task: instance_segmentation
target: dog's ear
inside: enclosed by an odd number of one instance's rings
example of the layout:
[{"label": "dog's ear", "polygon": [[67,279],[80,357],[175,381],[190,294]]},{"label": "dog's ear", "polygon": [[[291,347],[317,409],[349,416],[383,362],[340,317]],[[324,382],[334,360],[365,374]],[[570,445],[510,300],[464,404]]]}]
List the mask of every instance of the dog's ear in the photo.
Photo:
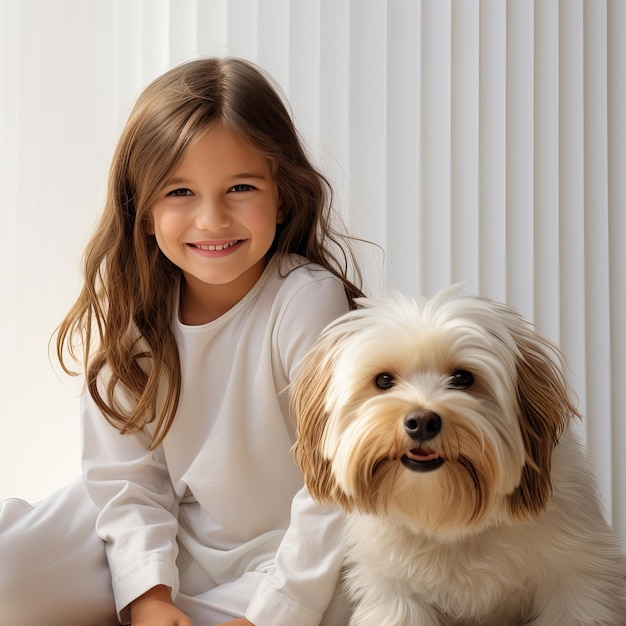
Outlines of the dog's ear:
[{"label": "dog's ear", "polygon": [[335,357],[334,342],[329,338],[322,338],[313,347],[305,357],[299,367],[297,376],[291,388],[291,410],[297,421],[297,438],[293,448],[295,461],[303,473],[305,483],[312,497],[318,502],[324,504],[339,504],[348,509],[352,508],[349,498],[339,487],[333,475],[330,461],[322,453],[324,433],[329,414],[326,405],[327,393],[332,374]]},{"label": "dog's ear", "polygon": [[535,517],[543,511],[552,493],[551,466],[553,451],[561,435],[566,429],[572,416],[579,415],[570,398],[570,389],[563,373],[563,360],[558,350],[546,339],[531,330],[525,330],[514,333],[520,354],[517,364],[519,419],[526,455],[526,460],[520,484],[510,497],[510,511],[514,518],[527,519]]}]

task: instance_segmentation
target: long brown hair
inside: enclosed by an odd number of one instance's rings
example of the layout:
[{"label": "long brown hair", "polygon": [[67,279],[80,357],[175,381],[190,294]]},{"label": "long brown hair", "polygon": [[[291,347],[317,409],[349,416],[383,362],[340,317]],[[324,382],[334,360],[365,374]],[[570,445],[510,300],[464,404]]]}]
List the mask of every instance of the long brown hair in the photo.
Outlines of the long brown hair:
[{"label": "long brown hair", "polygon": [[181,387],[179,355],[170,324],[173,311],[173,291],[181,272],[161,253],[151,232],[151,208],[167,176],[174,170],[191,144],[217,121],[248,140],[267,156],[278,188],[283,221],[279,226],[271,252],[280,255],[296,253],[324,267],[342,280],[349,302],[360,294],[361,277],[347,241],[333,223],[330,185],[309,160],[290,116],[272,80],[260,68],[243,59],[212,59],[192,60],[165,73],[152,82],[139,97],[118,142],[111,167],[103,213],[83,256],[84,283],[78,298],[59,327],[56,340],[58,357],[65,372],[75,374],[66,361],[82,362],[88,390],[105,417],[123,433],[136,432],[156,419],[152,447],[159,445],[169,429],[176,411]]}]

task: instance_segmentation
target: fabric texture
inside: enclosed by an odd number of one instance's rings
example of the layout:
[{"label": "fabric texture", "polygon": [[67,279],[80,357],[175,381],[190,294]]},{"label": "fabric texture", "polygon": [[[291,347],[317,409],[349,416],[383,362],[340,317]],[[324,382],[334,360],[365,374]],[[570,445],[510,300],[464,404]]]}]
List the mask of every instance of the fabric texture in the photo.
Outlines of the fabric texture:
[{"label": "fabric texture", "polygon": [[[200,326],[184,326],[176,313],[171,323],[180,354],[183,383],[178,410],[172,427],[160,448],[150,452],[148,434],[122,435],[106,421],[87,393],[82,399],[81,411],[84,434],[84,485],[96,507],[90,506],[76,518],[82,520],[81,541],[95,555],[93,524],[105,544],[113,596],[119,619],[128,624],[130,602],[156,584],[169,585],[180,609],[189,611],[195,623],[208,625],[244,614],[255,626],[319,625],[336,591],[343,558],[342,532],[343,515],[337,508],[316,505],[307,493],[291,453],[296,428],[288,411],[288,385],[301,358],[326,324],[349,309],[342,283],[328,272],[294,256],[287,265],[272,260],[256,285],[235,307],[213,322]],[[63,497],[75,507],[85,507],[84,486],[75,484],[47,505],[58,510],[52,525],[58,524]],[[4,540],[3,520],[16,505],[0,507],[0,557]],[[63,550],[81,550],[66,536]],[[52,545],[50,559],[64,560]],[[32,625],[13,614],[11,623]]]}]

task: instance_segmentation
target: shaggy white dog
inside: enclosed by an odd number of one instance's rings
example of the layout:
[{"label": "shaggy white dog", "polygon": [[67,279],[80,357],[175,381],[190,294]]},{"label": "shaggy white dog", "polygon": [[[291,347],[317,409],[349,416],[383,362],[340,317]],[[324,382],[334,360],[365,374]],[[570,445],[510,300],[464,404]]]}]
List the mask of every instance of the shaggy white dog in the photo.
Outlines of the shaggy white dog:
[{"label": "shaggy white dog", "polygon": [[397,294],[386,298],[357,300],[359,307],[330,324],[306,358],[294,387],[293,406],[298,419],[298,438],[294,451],[312,496],[322,503],[338,503],[349,512],[347,524],[348,564],[347,583],[356,604],[351,626],[520,626],[624,626],[626,622],[626,564],[617,535],[603,520],[583,450],[568,425],[577,415],[564,374],[561,353],[509,307],[480,297],[461,297],[449,289],[430,300],[416,301]]}]

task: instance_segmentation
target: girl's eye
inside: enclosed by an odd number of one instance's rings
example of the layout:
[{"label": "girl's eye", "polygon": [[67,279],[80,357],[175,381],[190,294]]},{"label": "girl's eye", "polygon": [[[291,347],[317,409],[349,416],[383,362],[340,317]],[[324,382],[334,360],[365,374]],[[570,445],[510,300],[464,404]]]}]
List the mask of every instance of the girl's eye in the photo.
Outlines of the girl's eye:
[{"label": "girl's eye", "polygon": [[251,191],[255,189],[255,187],[251,185],[247,184],[239,184],[232,186],[229,191],[238,192],[242,192]]},{"label": "girl's eye", "polygon": [[393,375],[384,371],[376,376],[374,382],[377,387],[382,390],[388,390],[392,388],[395,384],[395,380]]},{"label": "girl's eye", "polygon": [[470,387],[474,384],[474,379],[473,375],[469,372],[465,370],[456,370],[452,375],[449,381],[449,387],[456,389],[466,389]]},{"label": "girl's eye", "polygon": [[178,188],[180,189],[175,189],[167,193],[169,194],[166,195],[176,197],[193,195],[192,194],[192,193],[189,189],[185,188]]}]

